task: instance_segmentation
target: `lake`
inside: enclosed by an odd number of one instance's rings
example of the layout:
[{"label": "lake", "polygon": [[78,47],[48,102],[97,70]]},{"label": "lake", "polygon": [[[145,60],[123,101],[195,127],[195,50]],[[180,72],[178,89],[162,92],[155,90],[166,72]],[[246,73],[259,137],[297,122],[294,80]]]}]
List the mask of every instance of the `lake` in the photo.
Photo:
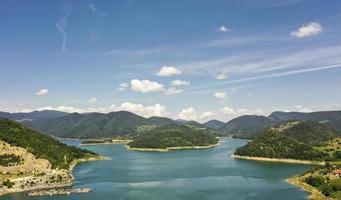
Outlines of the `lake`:
[{"label": "lake", "polygon": [[[111,157],[113,160],[82,163],[77,166],[74,171],[75,180],[73,188],[88,187],[93,189],[91,193],[37,197],[30,197],[25,193],[10,194],[0,197],[1,200],[23,200],[27,199],[42,200],[82,200],[86,199],[95,200],[121,200],[125,199],[138,200],[198,200],[202,199],[213,200],[242,200],[246,199],[259,200],[287,200],[306,199],[308,194],[300,189],[285,182],[286,178],[303,172],[312,167],[305,165],[271,163],[240,160],[236,160],[230,157],[237,147],[244,145],[246,141],[226,138],[221,140],[220,146],[209,149],[187,150],[178,150],[165,153],[155,152],[139,152],[126,150],[123,145],[107,145],[87,146],[86,148],[105,156]],[[80,142],[74,141],[64,141],[68,144],[78,146]]]}]

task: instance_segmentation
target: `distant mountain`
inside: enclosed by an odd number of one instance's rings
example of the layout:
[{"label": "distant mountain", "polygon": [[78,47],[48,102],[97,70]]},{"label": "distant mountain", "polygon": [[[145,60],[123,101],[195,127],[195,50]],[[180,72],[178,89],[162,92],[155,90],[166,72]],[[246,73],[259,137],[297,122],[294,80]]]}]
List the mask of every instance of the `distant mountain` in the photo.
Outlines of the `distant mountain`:
[{"label": "distant mountain", "polygon": [[138,135],[134,137],[133,141],[128,144],[129,147],[134,148],[162,149],[166,149],[170,147],[179,147],[202,146],[207,146],[216,144],[218,141],[218,139],[204,131],[196,129],[191,128],[185,125],[171,124],[172,125],[167,125],[163,127],[159,127],[154,129]]},{"label": "distant mountain", "polygon": [[213,129],[218,130],[225,126],[225,123],[221,121],[217,120],[212,120],[208,121],[202,124],[205,126]]},{"label": "distant mountain", "polygon": [[285,112],[278,111],[271,113],[269,116],[269,118],[273,119],[276,121],[298,120],[315,121],[326,121],[337,120],[341,120],[341,111],[323,111],[307,113],[295,112]]},{"label": "distant mountain", "polygon": [[276,125],[265,130],[252,141],[251,141],[244,146],[236,149],[235,155],[244,156],[255,157],[278,158],[290,159],[311,160],[333,160],[338,159],[331,151],[339,151],[333,149],[332,146],[328,146],[337,135],[332,130],[322,123],[310,121],[291,121],[277,125]]},{"label": "distant mountain", "polygon": [[246,115],[244,116],[238,117],[227,122],[224,127],[220,128],[219,131],[220,131],[226,135],[234,135],[238,137],[239,138],[251,138],[258,133],[262,131],[266,128],[271,126],[272,125],[276,124],[276,121],[264,116],[250,115]]},{"label": "distant mountain", "polygon": [[341,132],[341,111],[323,111],[307,113],[295,112],[285,112],[278,111],[271,113],[268,117],[264,116],[249,115],[238,117],[229,121],[222,127],[218,130],[226,135],[236,135],[234,137],[251,139],[265,129],[273,125],[292,120],[311,121],[315,121],[322,122],[330,128],[337,132]]},{"label": "distant mountain", "polygon": [[220,135],[216,130],[206,127],[198,122],[190,121],[176,121],[169,118],[161,117],[155,117],[145,118],[127,111],[120,111],[116,112],[112,112],[107,114],[101,113],[86,113],[82,114],[76,113],[72,113],[64,116],[53,118],[42,118],[31,121],[22,122],[26,125],[48,134],[50,134],[59,137],[84,139],[105,138],[109,138],[114,136],[129,135],[133,135],[159,127],[182,124],[193,129],[204,130],[208,133],[214,135]]},{"label": "distant mountain", "polygon": [[44,110],[42,111],[36,111],[25,113],[21,112],[16,113],[0,112],[0,117],[14,120],[18,121],[33,120],[45,118],[52,118],[64,116],[70,113],[52,110]]}]

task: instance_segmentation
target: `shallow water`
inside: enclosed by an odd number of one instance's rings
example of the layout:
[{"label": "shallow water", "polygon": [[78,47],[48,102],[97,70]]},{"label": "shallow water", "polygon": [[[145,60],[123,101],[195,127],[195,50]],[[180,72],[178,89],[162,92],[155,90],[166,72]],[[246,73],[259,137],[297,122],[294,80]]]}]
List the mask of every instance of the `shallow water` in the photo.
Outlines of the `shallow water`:
[{"label": "shallow water", "polygon": [[[91,193],[37,197],[30,197],[25,193],[12,194],[0,197],[1,200],[24,200],[28,199],[41,200],[63,200],[67,199],[76,200],[88,199],[93,200],[119,200],[123,199],[142,200],[157,200],[161,199],[172,200],[188,200],[192,199],[197,200],[203,199],[214,200],[242,200],[246,199],[259,200],[307,199],[307,193],[285,182],[285,179],[295,174],[299,174],[312,167],[305,165],[270,163],[241,160],[236,160],[230,157],[235,148],[243,145],[246,141],[231,139],[223,139],[221,145],[210,149],[188,150],[178,150],[165,153],[155,152],[139,152],[126,150],[123,145],[108,145],[86,146],[86,148],[105,156],[111,157],[113,160],[82,163],[76,166],[74,171],[75,181],[72,187],[88,187],[93,189]],[[64,141],[71,145],[79,145],[78,141]]]}]

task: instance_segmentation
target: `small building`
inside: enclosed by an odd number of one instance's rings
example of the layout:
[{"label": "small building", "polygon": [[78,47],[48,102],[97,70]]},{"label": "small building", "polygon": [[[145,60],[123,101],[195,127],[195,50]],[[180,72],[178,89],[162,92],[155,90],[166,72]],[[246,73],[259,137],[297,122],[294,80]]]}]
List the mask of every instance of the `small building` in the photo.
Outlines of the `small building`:
[{"label": "small building", "polygon": [[333,175],[341,177],[341,169],[336,169],[332,171]]}]

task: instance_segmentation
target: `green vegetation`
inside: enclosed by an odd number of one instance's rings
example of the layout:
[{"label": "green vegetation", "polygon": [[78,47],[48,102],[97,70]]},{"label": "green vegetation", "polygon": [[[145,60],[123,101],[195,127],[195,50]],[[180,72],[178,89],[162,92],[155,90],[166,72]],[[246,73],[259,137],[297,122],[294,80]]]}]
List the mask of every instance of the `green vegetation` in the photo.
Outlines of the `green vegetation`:
[{"label": "green vegetation", "polygon": [[255,138],[255,139],[244,146],[236,149],[235,154],[242,156],[277,158],[289,159],[329,161],[338,159],[338,153],[329,153],[322,149],[320,149],[336,136],[326,125],[316,122],[298,122],[293,121],[271,127]]},{"label": "green vegetation", "polygon": [[0,166],[13,166],[21,163],[22,161],[22,157],[17,155],[11,154],[2,154],[4,155],[0,155]]},{"label": "green vegetation", "polygon": [[3,181],[2,185],[8,188],[8,189],[12,188],[15,183],[14,183],[7,179],[6,181]]},{"label": "green vegetation", "polygon": [[216,144],[219,140],[212,135],[196,129],[190,128],[186,126],[180,125],[169,125],[164,127],[154,129],[148,132],[140,134],[134,138],[133,142],[131,142],[127,145],[134,148],[149,148],[162,149],[170,147],[195,146],[206,146]]},{"label": "green vegetation", "polygon": [[337,167],[332,165],[326,165],[328,166],[314,168],[301,177],[305,183],[317,189],[324,195],[328,197],[330,197],[334,199],[341,199],[341,178],[337,175],[333,175],[333,171],[337,169]]},{"label": "green vegetation", "polygon": [[37,132],[29,128],[27,128],[15,122],[5,119],[0,119],[0,139],[12,145],[24,148],[37,157],[49,160],[53,168],[68,168],[71,162],[76,159],[91,157],[97,155],[94,153],[89,151],[66,145],[46,135]]}]

